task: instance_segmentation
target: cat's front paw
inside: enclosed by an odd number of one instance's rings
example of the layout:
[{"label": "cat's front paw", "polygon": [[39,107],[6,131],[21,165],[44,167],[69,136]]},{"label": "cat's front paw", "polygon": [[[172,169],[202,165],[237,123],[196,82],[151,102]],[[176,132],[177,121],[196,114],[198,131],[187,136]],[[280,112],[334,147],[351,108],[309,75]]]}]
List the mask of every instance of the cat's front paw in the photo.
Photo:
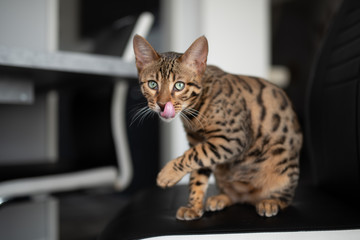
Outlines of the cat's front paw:
[{"label": "cat's front paw", "polygon": [[179,181],[183,178],[182,177],[187,173],[176,168],[174,168],[173,161],[172,161],[168,163],[167,163],[163,169],[160,172],[157,177],[157,185],[163,188],[168,187],[170,187],[174,185]]},{"label": "cat's front paw", "polygon": [[203,209],[198,209],[186,207],[180,207],[177,212],[176,217],[179,220],[187,220],[187,221],[191,220],[195,220],[201,218],[204,212],[203,213]]}]

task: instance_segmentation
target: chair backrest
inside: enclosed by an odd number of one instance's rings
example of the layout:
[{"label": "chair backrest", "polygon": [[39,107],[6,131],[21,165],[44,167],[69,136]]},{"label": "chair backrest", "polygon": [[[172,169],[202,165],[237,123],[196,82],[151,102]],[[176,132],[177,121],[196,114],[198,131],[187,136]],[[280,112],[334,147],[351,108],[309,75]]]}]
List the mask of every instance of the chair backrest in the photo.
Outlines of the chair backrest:
[{"label": "chair backrest", "polygon": [[344,0],[330,27],[313,71],[309,87],[307,102],[307,133],[311,160],[313,164],[315,182],[320,186],[342,194],[357,194],[360,187],[360,84],[360,0]]}]

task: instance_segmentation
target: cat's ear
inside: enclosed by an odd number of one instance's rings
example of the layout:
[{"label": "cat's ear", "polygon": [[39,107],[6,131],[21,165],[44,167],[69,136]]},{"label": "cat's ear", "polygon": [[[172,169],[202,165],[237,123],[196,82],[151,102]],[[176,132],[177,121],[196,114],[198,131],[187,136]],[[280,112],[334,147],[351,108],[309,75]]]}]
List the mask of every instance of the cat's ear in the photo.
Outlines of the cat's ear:
[{"label": "cat's ear", "polygon": [[139,72],[144,68],[144,66],[150,63],[159,59],[159,55],[158,54],[148,42],[142,37],[138,35],[135,35],[133,39],[133,45],[136,61],[136,65]]},{"label": "cat's ear", "polygon": [[202,36],[195,40],[192,44],[181,57],[180,60],[183,63],[194,70],[199,74],[203,74],[206,68],[207,57],[208,53],[208,42],[205,36]]}]

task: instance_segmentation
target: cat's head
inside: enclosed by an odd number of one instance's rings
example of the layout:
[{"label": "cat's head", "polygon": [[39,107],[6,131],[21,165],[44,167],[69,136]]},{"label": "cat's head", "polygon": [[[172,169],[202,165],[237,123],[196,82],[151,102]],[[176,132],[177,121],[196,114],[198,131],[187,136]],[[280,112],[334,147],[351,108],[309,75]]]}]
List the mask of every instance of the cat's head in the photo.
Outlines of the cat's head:
[{"label": "cat's head", "polygon": [[199,38],[188,48],[184,54],[170,52],[159,54],[153,48],[143,37],[136,35],[133,40],[133,43],[141,90],[148,102],[148,107],[159,114],[161,120],[170,121],[183,112],[187,111],[191,113],[191,109],[195,107],[199,100],[203,89],[201,80],[206,68],[208,49],[208,44],[207,39],[203,36]]}]

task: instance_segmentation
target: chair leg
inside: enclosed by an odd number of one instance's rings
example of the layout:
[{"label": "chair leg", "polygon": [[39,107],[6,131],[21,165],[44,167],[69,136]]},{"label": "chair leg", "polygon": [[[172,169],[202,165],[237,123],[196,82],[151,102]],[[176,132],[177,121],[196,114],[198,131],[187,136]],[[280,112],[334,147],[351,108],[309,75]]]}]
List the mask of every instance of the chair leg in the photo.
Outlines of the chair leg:
[{"label": "chair leg", "polygon": [[114,88],[111,107],[111,118],[112,130],[116,153],[118,165],[118,177],[115,183],[115,188],[120,191],[125,189],[131,182],[133,175],[133,169],[130,150],[127,136],[126,117],[126,99],[129,86],[128,81],[119,79],[115,83]]}]

